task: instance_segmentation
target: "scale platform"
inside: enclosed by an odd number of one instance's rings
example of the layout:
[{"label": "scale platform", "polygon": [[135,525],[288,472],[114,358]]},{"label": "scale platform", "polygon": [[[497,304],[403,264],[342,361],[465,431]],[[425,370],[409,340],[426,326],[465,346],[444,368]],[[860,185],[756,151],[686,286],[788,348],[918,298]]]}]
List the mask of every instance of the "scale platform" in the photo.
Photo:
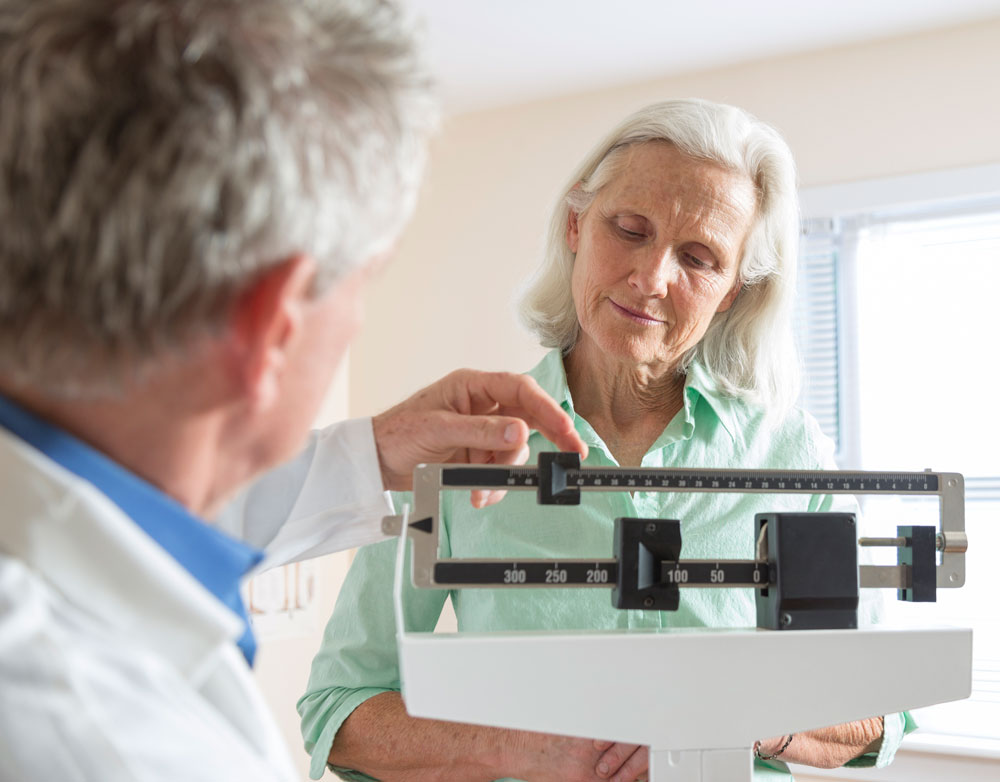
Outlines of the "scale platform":
[{"label": "scale platform", "polygon": [[515,632],[480,634],[402,633],[398,640],[404,703],[412,716],[648,745],[650,749],[650,782],[738,782],[752,779],[751,748],[756,740],[966,698],[971,692],[972,632],[965,628],[786,631],[682,629],[564,632]]}]

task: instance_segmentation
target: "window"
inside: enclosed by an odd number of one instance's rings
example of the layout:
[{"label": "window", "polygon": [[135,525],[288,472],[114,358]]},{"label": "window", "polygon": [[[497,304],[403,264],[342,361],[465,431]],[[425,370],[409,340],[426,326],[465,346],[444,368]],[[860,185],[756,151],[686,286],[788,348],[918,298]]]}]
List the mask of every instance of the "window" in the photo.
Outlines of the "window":
[{"label": "window", "polygon": [[[806,204],[796,325],[805,374],[802,402],[837,444],[838,460],[842,468],[956,471],[966,477],[966,526],[970,540],[965,588],[939,591],[937,604],[901,604],[887,592],[887,617],[892,623],[960,624],[974,629],[974,681],[970,700],[918,710],[915,715],[925,734],[937,734],[946,743],[983,742],[1000,751],[1000,592],[993,575],[993,553],[1000,551],[1000,333],[1000,172],[991,167],[979,192],[961,193],[961,186],[936,188],[933,181],[919,199],[906,187],[895,187],[897,203],[887,191],[859,209],[841,208],[818,214]],[[937,522],[936,499],[862,498],[864,535],[894,535],[896,525]],[[894,550],[876,550],[876,562],[893,563]],[[874,191],[859,186],[859,203]],[[940,188],[948,197],[933,197]]]}]

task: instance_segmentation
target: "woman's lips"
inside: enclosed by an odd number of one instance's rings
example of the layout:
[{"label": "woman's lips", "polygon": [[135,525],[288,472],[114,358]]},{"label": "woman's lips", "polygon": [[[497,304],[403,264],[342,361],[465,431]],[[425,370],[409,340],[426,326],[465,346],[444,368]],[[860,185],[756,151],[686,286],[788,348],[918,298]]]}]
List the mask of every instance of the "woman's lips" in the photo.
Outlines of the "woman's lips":
[{"label": "woman's lips", "polygon": [[625,317],[635,322],[645,325],[660,325],[666,322],[653,317],[630,309],[619,304],[610,298],[610,302],[617,311]]}]

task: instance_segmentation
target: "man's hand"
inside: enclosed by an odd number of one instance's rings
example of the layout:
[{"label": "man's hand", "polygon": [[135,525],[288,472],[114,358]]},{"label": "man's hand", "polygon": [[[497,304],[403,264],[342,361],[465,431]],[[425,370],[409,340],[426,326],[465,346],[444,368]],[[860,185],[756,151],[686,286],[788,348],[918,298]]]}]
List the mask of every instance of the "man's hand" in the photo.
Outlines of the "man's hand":
[{"label": "man's hand", "polygon": [[[530,429],[536,429],[561,451],[576,451],[585,457],[588,449],[574,429],[570,418],[529,376],[510,373],[489,373],[459,369],[387,411],[374,417],[373,426],[384,486],[388,490],[408,490],[412,488],[412,470],[421,463],[523,464],[528,456],[527,441]],[[504,491],[474,491],[473,504],[480,507],[500,501]]]}]

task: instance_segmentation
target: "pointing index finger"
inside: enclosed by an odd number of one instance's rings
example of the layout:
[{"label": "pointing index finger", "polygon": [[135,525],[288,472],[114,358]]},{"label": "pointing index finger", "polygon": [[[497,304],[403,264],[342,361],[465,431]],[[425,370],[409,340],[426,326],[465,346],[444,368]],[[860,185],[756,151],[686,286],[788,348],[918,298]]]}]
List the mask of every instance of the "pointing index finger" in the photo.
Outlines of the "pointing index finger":
[{"label": "pointing index finger", "polygon": [[520,416],[531,427],[537,430],[561,451],[575,451],[586,457],[588,448],[574,428],[572,418],[530,376],[500,373],[492,373],[482,378],[487,386],[482,389],[501,409],[504,414]]}]

